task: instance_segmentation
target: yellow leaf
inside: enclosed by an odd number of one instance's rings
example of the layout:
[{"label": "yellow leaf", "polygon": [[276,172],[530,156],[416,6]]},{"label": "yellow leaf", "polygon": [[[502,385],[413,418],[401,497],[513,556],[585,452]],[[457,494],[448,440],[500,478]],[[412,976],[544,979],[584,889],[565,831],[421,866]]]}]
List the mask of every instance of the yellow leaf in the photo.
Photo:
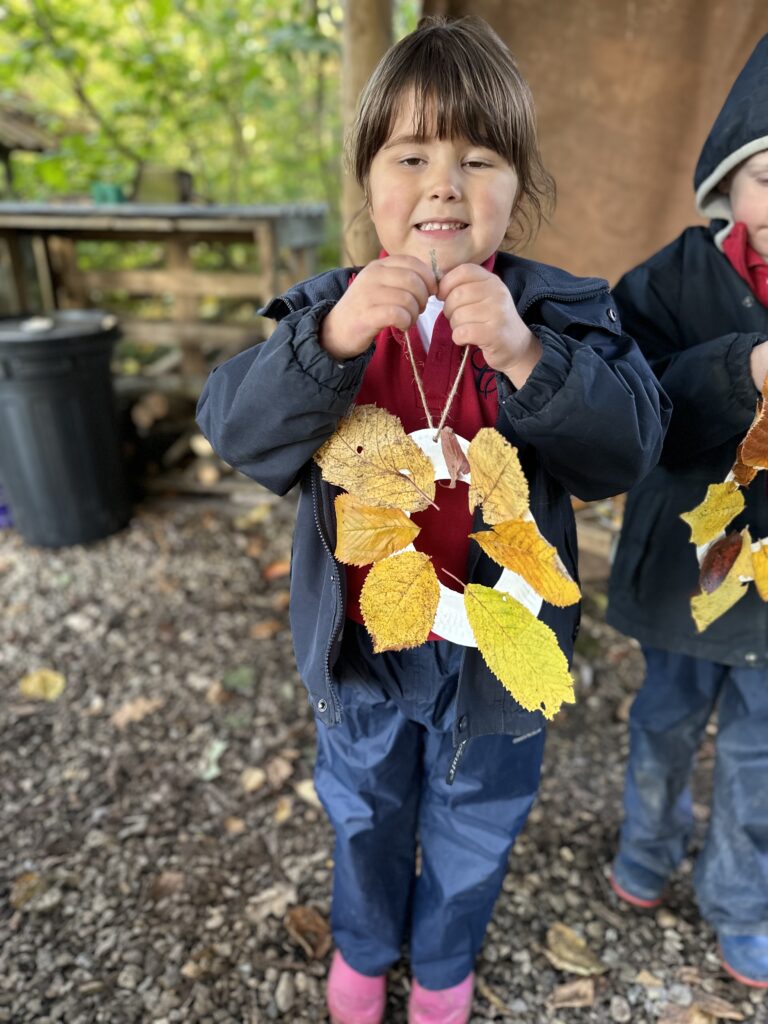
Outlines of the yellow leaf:
[{"label": "yellow leaf", "polygon": [[710,485],[703,501],[691,511],[679,516],[691,527],[691,541],[698,546],[704,544],[713,539],[743,510],[745,503],[744,497],[735,481],[730,481],[720,484]]},{"label": "yellow leaf", "polygon": [[406,434],[399,419],[388,412],[373,405],[356,406],[350,415],[342,420],[333,436],[313,455],[326,481],[342,487],[363,502],[375,506],[399,509],[409,512],[420,511],[432,504],[435,492],[434,469],[430,460]]},{"label": "yellow leaf", "polygon": [[478,504],[482,504],[484,520],[489,524],[495,524],[514,519],[521,519],[529,509],[529,487],[519,462],[517,451],[499,432],[492,428],[482,428],[469,445],[467,455],[471,470],[471,482],[469,490],[469,506],[472,511]]},{"label": "yellow leaf", "polygon": [[566,658],[559,647],[554,632],[510,595],[478,584],[470,584],[465,587],[464,598],[468,619],[479,649],[488,666],[520,705],[528,710],[541,710],[546,718],[552,719],[563,703],[574,703],[573,685]]},{"label": "yellow leaf", "polygon": [[497,524],[492,530],[470,534],[490,557],[503,566],[523,577],[544,600],[559,607],[565,607],[577,603],[580,598],[579,588],[568,574],[555,548],[542,537],[535,523],[529,520],[514,520]]},{"label": "yellow leaf", "polygon": [[41,668],[24,676],[19,683],[19,689],[23,696],[33,700],[55,701],[60,697],[66,685],[64,676],[59,672],[45,668]]},{"label": "yellow leaf", "polygon": [[399,509],[381,508],[363,504],[350,494],[343,494],[336,497],[335,504],[337,527],[336,557],[345,564],[363,566],[380,560],[408,546],[420,532],[420,528],[415,524]]},{"label": "yellow leaf", "polygon": [[587,977],[605,973],[609,968],[590,950],[585,941],[570,928],[563,923],[557,922],[550,927],[547,933],[545,954],[555,967],[561,970]]},{"label": "yellow leaf", "polygon": [[764,602],[768,602],[768,538],[764,538],[757,542],[758,547],[753,547],[752,552],[752,558],[753,574],[757,590],[760,597]]},{"label": "yellow leaf", "polygon": [[691,598],[691,610],[698,632],[702,632],[713,622],[724,614],[742,598],[747,590],[747,585],[741,581],[739,577],[753,578],[751,539],[746,527],[742,532],[742,549],[730,570],[718,587],[710,593],[702,592]]},{"label": "yellow leaf", "polygon": [[436,614],[440,591],[437,576],[428,555],[413,551],[394,555],[375,564],[368,574],[361,591],[360,606],[365,625],[374,642],[374,651],[399,650],[419,646],[427,640]]}]

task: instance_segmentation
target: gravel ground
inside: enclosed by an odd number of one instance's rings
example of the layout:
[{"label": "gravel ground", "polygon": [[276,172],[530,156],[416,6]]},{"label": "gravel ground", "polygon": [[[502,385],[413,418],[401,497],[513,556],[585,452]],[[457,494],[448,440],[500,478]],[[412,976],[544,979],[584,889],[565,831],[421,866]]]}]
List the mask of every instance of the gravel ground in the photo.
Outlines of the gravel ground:
[{"label": "gravel ground", "polygon": [[[0,532],[0,794],[0,1022],[247,1024],[273,1020],[324,1021],[322,986],[327,964],[331,834],[311,790],[313,727],[291,657],[286,606],[292,503],[261,504],[248,524],[233,505],[156,502],[141,507],[127,530],[96,545],[49,552],[27,548],[13,531]],[[718,965],[712,933],[697,917],[687,862],[663,911],[639,915],[616,903],[605,879],[618,828],[628,700],[640,681],[641,661],[636,647],[601,623],[604,584],[586,585],[586,612],[576,661],[579,701],[561,712],[550,731],[541,796],[515,852],[478,967],[479,981],[472,1021],[707,1023],[721,1019],[768,1022],[768,998],[729,981]],[[545,954],[548,930],[558,922],[573,928],[609,969],[593,982],[554,967]],[[31,700],[18,689],[21,678],[41,667],[62,672],[67,686],[56,701]],[[388,1021],[404,1023],[409,974],[401,965],[391,973]],[[706,827],[706,788],[714,750],[709,737],[695,779],[699,832]]]}]

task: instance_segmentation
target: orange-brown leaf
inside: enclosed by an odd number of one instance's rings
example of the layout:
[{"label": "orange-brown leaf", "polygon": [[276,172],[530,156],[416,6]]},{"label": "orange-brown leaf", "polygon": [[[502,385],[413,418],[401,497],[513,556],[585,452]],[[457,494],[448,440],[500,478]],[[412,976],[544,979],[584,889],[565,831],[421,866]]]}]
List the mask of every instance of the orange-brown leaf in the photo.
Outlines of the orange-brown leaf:
[{"label": "orange-brown leaf", "polygon": [[460,445],[452,428],[444,427],[440,436],[442,452],[450,477],[449,488],[454,488],[457,480],[461,476],[466,476],[470,471],[470,465]]},{"label": "orange-brown leaf", "polygon": [[737,449],[736,458],[731,470],[734,478],[739,485],[743,487],[747,487],[752,482],[758,471],[756,467],[744,464],[742,456],[743,441]]},{"label": "orange-brown leaf", "polygon": [[748,529],[745,528],[741,533],[742,547],[728,574],[717,589],[710,593],[703,592],[696,595],[691,599],[691,610],[698,632],[702,632],[731,608],[745,595],[748,586],[743,581],[753,578],[751,540]]},{"label": "orange-brown leaf", "polygon": [[763,386],[761,400],[759,398],[755,417],[739,449],[741,462],[745,465],[761,469],[768,468],[768,415],[766,411],[766,397],[768,397],[768,378]]},{"label": "orange-brown leaf", "polygon": [[735,561],[741,552],[743,545],[743,539],[740,533],[733,532],[714,542],[705,553],[700,566],[699,584],[704,593],[712,593],[718,588],[727,576]]}]

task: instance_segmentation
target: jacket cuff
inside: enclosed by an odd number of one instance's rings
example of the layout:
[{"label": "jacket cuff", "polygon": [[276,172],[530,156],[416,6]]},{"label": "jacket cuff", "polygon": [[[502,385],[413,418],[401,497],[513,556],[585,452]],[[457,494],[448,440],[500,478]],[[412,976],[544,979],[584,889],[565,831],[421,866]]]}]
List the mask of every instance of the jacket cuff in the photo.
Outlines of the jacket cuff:
[{"label": "jacket cuff", "polygon": [[545,326],[537,325],[529,325],[530,329],[537,337],[542,345],[542,355],[523,386],[517,390],[504,375],[497,375],[499,403],[509,418],[515,420],[538,414],[562,387],[571,370],[572,360],[572,352],[566,340]]},{"label": "jacket cuff", "polygon": [[327,300],[299,312],[291,342],[292,357],[302,372],[308,376],[319,386],[336,392],[355,391],[359,386],[361,379],[374,350],[373,344],[364,352],[354,358],[340,362],[331,357],[319,343],[320,324],[333,307],[336,302]]}]

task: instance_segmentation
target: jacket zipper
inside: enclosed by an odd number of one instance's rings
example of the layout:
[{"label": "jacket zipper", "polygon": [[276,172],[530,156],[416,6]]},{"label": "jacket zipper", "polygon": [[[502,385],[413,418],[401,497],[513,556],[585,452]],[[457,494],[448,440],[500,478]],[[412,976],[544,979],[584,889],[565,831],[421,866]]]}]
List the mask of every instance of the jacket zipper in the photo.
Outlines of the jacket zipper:
[{"label": "jacket zipper", "polygon": [[340,721],[340,702],[330,674],[330,650],[340,634],[339,626],[341,621],[338,611],[342,603],[342,598],[340,576],[340,569],[327,541],[320,517],[320,497],[318,484],[319,472],[314,462],[310,468],[314,520],[322,543],[334,567],[332,578],[335,584],[337,603],[334,624],[330,634],[325,654],[324,665],[327,688],[333,702],[334,722]]}]

